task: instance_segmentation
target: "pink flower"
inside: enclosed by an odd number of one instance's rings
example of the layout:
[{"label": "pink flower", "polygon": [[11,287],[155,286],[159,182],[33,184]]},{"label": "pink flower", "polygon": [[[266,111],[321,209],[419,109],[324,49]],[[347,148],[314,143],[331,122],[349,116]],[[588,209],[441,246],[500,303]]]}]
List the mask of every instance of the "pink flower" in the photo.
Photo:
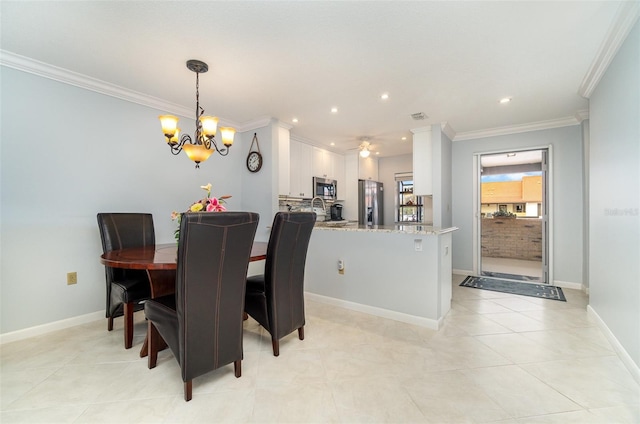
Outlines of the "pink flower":
[{"label": "pink flower", "polygon": [[219,200],[215,197],[211,198],[209,198],[207,203],[206,210],[208,212],[219,212],[226,211],[226,209]]}]

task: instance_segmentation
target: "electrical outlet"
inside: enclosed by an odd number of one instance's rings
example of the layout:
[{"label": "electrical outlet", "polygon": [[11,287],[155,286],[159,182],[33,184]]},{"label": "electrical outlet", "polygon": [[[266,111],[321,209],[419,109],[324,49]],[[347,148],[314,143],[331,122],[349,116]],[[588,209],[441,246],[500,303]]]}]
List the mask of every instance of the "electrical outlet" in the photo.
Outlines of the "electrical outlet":
[{"label": "electrical outlet", "polygon": [[67,273],[67,285],[72,285],[77,284],[77,272],[71,272]]},{"label": "electrical outlet", "polygon": [[343,275],[344,273],[344,261],[342,260],[338,260],[338,261],[337,267],[339,274]]},{"label": "electrical outlet", "polygon": [[422,251],[422,240],[420,239],[414,239],[414,247],[415,251]]}]

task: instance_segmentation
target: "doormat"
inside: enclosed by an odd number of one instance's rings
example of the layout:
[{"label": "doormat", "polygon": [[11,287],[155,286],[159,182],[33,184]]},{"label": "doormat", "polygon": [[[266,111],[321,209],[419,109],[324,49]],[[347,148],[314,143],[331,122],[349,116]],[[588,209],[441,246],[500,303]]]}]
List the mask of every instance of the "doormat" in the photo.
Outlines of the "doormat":
[{"label": "doormat", "polygon": [[523,281],[530,282],[540,282],[540,277],[531,276],[523,275],[519,275],[504,273],[488,271],[483,271],[481,276],[497,279],[503,279]]},{"label": "doormat", "polygon": [[561,287],[556,286],[515,282],[483,277],[468,276],[460,285],[461,286],[520,295],[542,298],[567,302]]}]

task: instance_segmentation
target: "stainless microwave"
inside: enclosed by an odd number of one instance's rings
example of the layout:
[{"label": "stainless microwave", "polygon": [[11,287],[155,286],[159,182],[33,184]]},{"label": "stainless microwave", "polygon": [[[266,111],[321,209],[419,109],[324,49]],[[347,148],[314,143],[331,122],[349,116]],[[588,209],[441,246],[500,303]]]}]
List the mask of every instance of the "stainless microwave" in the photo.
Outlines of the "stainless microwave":
[{"label": "stainless microwave", "polygon": [[315,197],[319,197],[326,200],[336,200],[337,192],[337,184],[336,180],[327,179],[319,177],[313,177],[313,192]]}]

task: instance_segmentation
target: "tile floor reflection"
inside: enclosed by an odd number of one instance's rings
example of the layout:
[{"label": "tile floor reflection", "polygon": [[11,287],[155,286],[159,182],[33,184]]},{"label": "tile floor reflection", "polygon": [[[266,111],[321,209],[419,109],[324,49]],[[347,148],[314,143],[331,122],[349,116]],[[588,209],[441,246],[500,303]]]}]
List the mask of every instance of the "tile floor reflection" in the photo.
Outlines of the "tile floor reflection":
[{"label": "tile floor reflection", "polygon": [[459,287],[465,276],[454,275],[452,308],[439,332],[307,300],[306,340],[299,341],[295,332],[281,341],[281,356],[273,358],[269,336],[251,319],[245,322],[243,376],[235,379],[232,364],[193,380],[193,401],[185,403],[179,367],[169,351],[160,352],[157,368],[148,370],[146,360],[138,357],[145,329],[143,314],[137,312],[134,345],[129,351],[122,348],[122,320],[116,320],[116,328],[109,334],[104,320],[0,346],[0,423],[200,423],[204,422],[273,423],[484,423],[640,423],[640,389],[586,311],[587,297],[579,291],[564,288],[567,303]]}]

